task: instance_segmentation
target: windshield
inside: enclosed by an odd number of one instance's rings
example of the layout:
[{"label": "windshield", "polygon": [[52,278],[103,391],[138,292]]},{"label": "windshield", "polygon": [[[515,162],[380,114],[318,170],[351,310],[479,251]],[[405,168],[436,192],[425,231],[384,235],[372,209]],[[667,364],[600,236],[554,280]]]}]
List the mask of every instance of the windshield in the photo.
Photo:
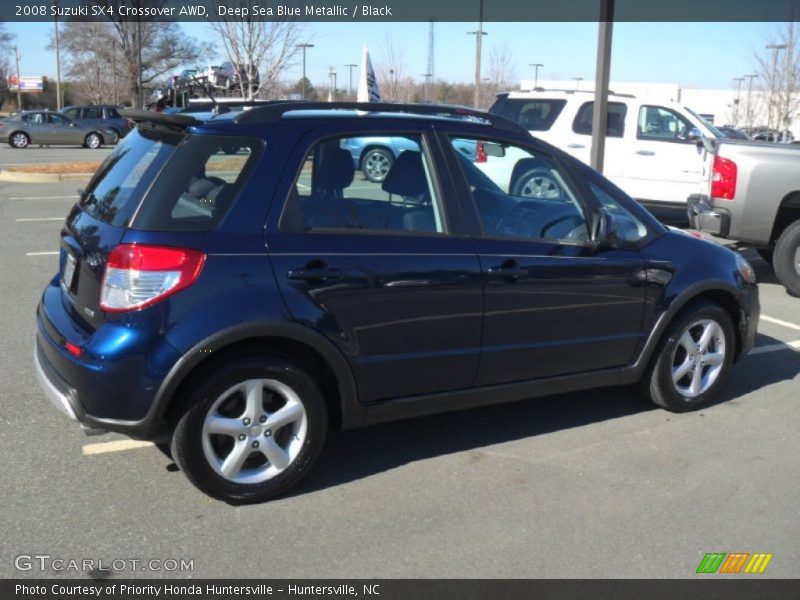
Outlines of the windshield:
[{"label": "windshield", "polygon": [[723,133],[713,125],[713,124],[699,116],[699,115],[687,107],[683,108],[693,117],[702,124],[705,128],[709,130],[714,137],[718,139],[722,139],[726,137],[724,133]]}]

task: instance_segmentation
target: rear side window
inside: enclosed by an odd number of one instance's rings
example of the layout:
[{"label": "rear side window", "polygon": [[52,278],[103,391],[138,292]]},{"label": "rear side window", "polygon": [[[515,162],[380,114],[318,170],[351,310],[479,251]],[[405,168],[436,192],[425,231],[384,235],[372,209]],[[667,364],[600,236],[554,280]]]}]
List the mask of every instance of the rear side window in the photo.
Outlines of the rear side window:
[{"label": "rear side window", "polygon": [[63,113],[69,118],[72,119],[78,119],[79,117],[79,110],[81,109],[76,108],[72,108],[67,110]]},{"label": "rear side window", "polygon": [[531,99],[509,98],[499,98],[489,111],[492,113],[510,119],[529,131],[545,131],[550,129],[566,104],[566,100],[560,99]]},{"label": "rear side window", "polygon": [[[606,132],[606,137],[624,137],[624,124],[627,107],[624,103],[608,102],[608,116]],[[591,135],[592,131],[593,110],[594,106],[594,102],[587,102],[582,105],[577,114],[573,123],[573,131],[578,134]]]},{"label": "rear side window", "polygon": [[103,119],[102,108],[98,107],[88,107],[84,109],[84,118],[89,119]]},{"label": "rear side window", "polygon": [[251,172],[263,145],[261,140],[228,136],[195,135],[187,137],[160,172],[143,201],[132,225],[136,229],[172,231],[205,231],[215,229],[229,209]]},{"label": "rear side window", "polygon": [[120,116],[116,108],[112,107],[108,107],[106,110],[109,119],[110,118],[120,118]]}]

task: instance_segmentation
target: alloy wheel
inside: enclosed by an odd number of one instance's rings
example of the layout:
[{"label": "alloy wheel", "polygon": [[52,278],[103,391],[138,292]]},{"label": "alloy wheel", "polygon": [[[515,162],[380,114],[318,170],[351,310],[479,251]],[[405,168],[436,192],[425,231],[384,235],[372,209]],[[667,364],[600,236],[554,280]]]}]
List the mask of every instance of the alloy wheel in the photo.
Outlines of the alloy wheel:
[{"label": "alloy wheel", "polygon": [[712,319],[701,319],[691,323],[680,336],[673,352],[672,361],[672,380],[676,390],[681,396],[688,399],[697,397],[709,390],[722,371],[726,355],[726,343],[724,331],[720,324]]}]

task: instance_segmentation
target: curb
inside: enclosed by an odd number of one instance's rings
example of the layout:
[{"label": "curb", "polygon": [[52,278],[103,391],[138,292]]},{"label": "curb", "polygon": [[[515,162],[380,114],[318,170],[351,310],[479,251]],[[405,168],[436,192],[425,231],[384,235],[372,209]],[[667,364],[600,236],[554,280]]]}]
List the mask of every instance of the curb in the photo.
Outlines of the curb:
[{"label": "curb", "polygon": [[43,173],[36,173],[4,170],[0,170],[0,181],[5,182],[28,183],[51,183],[64,182],[87,181],[92,177],[93,173],[71,173],[65,174]]}]

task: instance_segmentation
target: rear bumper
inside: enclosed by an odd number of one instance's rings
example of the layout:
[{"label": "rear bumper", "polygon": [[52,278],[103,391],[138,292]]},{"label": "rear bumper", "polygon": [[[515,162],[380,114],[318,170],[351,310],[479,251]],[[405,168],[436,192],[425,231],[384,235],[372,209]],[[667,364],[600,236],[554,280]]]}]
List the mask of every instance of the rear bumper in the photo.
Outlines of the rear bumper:
[{"label": "rear bumper", "polygon": [[686,199],[688,204],[687,209],[690,226],[694,229],[705,232],[718,237],[727,237],[730,230],[730,224],[731,218],[728,210],[712,207],[706,195],[698,194],[693,194]]}]

